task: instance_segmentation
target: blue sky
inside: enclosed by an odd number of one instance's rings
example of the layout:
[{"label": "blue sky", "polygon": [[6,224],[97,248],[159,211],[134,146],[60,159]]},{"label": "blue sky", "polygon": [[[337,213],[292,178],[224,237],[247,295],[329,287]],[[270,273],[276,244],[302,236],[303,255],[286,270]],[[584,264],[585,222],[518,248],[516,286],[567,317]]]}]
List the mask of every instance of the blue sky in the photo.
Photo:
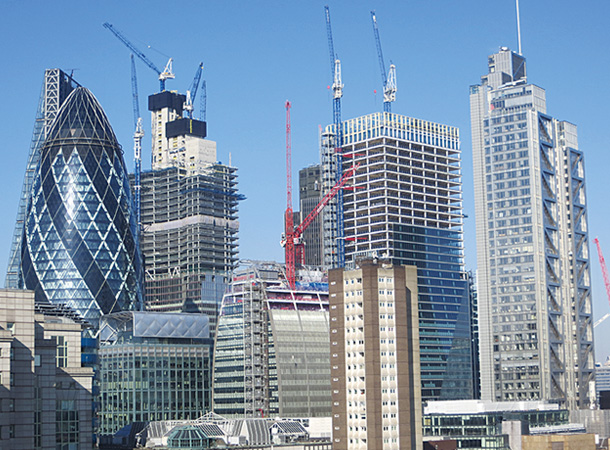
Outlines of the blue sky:
[{"label": "blue sky", "polygon": [[[43,74],[46,68],[74,69],[74,77],[95,94],[105,110],[124,150],[128,166],[133,168],[132,135],[133,130],[129,51],[101,24],[107,21],[119,28],[161,68],[172,55],[177,79],[168,81],[166,87],[184,92],[191,82],[198,63],[203,60],[208,88],[207,114],[209,138],[218,142],[218,160],[239,167],[239,189],[248,198],[240,206],[240,257],[284,261],[280,242],[285,204],[285,99],[292,101],[293,180],[300,168],[318,162],[318,126],[331,123],[330,66],[323,6],[330,5],[335,50],[341,60],[345,87],[342,108],[344,119],[382,110],[381,81],[369,10],[376,10],[386,65],[391,61],[397,66],[398,94],[392,112],[459,127],[462,139],[464,196],[466,260],[467,268],[475,269],[476,263],[468,87],[486,73],[487,56],[503,45],[517,48],[514,0],[328,1],[113,1],[27,1],[3,0],[0,22],[3,62],[3,99],[0,116],[4,150],[0,173],[4,189],[0,199],[0,273],[3,280]],[[546,89],[548,114],[578,124],[580,149],[585,150],[594,312],[597,319],[610,310],[593,241],[596,235],[610,258],[610,212],[607,206],[610,140],[609,35],[606,21],[610,14],[610,1],[569,2],[564,0],[521,1],[522,52],[527,59],[528,80]],[[143,168],[150,168],[150,120],[146,111],[146,96],[158,90],[156,75],[141,62],[137,62],[140,102],[147,134],[143,142]],[[596,360],[610,356],[610,319],[596,330]]]}]

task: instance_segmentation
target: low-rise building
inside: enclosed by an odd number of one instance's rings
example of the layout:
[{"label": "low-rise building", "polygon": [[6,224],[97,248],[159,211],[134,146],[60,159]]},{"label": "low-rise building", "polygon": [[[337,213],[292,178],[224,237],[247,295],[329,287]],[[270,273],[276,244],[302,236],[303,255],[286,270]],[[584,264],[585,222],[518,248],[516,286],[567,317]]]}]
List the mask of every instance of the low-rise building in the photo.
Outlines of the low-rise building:
[{"label": "low-rise building", "polygon": [[93,372],[91,368],[81,367],[81,333],[85,325],[73,311],[49,305],[35,306],[34,291],[2,289],[0,295],[0,448],[21,449],[93,449],[92,394]]},{"label": "low-rise building", "polygon": [[595,434],[556,434],[536,435],[522,436],[522,441],[521,450],[553,450],[557,449],[566,450],[596,450]]},{"label": "low-rise building", "polygon": [[331,418],[227,418],[214,413],[209,413],[195,420],[185,421],[159,421],[150,423],[135,436],[134,446],[150,449],[177,450],[219,448],[247,450],[283,449],[296,450],[332,450],[332,444],[330,440]]},{"label": "low-rise building", "polygon": [[99,370],[100,385],[99,434],[103,436],[113,435],[122,428],[136,422],[146,422],[164,420],[187,420],[197,418],[209,410],[211,403],[210,378],[211,340],[209,336],[208,316],[201,314],[141,312],[130,311],[103,316],[100,333]]},{"label": "low-rise building", "polygon": [[530,429],[538,427],[561,425],[567,425],[569,421],[569,411],[560,409],[557,404],[546,403],[542,401],[494,402],[478,400],[457,400],[428,402],[424,409],[423,428],[424,440],[437,440],[448,439],[457,441],[459,449],[498,449],[513,450],[516,445],[521,442],[521,436],[530,434]]}]

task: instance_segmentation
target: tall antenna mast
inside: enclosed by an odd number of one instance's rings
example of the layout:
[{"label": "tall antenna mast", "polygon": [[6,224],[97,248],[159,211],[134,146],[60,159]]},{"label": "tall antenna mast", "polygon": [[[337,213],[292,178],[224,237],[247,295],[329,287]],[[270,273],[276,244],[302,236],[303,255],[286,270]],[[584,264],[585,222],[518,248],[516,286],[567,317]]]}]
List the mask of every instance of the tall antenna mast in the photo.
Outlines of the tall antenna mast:
[{"label": "tall antenna mast", "polygon": [[516,0],[516,7],[517,25],[518,45],[518,51],[519,55],[522,55],[521,39],[520,20],[519,4],[519,0]]}]

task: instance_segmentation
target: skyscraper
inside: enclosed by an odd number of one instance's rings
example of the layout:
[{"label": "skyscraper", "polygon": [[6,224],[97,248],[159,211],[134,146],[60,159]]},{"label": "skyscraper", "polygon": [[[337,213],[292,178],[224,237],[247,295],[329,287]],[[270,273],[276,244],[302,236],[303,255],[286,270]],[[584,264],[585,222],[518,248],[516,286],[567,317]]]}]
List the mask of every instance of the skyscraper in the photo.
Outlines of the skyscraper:
[{"label": "skyscraper", "polygon": [[22,287],[35,291],[36,301],[63,304],[75,310],[95,327],[102,314],[128,309],[140,309],[142,304],[142,274],[141,257],[136,240],[136,226],[127,174],[121,148],[100,105],[91,92],[79,86],[65,100],[52,123],[40,152],[40,160],[35,172],[25,217],[21,258]]},{"label": "skyscraper", "polygon": [[72,78],[59,69],[49,69],[45,71],[41,95],[39,101],[26,169],[13,236],[5,284],[7,288],[17,289],[23,284],[21,272],[21,257],[25,216],[31,194],[33,179],[40,160],[41,149],[52,123],[65,100],[75,87],[80,86]]},{"label": "skyscraper", "polygon": [[[320,176],[320,164],[303,168],[299,172],[299,188],[300,216],[297,223],[301,223],[308,215],[319,203],[323,195]],[[306,229],[303,233],[304,249],[304,261],[305,265],[321,266],[323,262],[322,245],[322,236],[321,217],[319,214]]]},{"label": "skyscraper", "polygon": [[215,332],[217,309],[224,289],[209,289],[211,284],[226,283],[237,261],[238,203],[244,197],[237,192],[237,169],[217,161],[216,142],[206,139],[206,122],[183,117],[184,95],[166,91],[149,96],[153,132],[152,145],[152,170],[142,174],[141,204],[142,246],[146,267],[146,309],[167,312],[201,312],[209,315],[211,329]]},{"label": "skyscraper", "polygon": [[594,378],[593,342],[584,163],[583,152],[578,149],[576,125],[550,117],[546,111],[545,90],[527,82],[525,58],[503,46],[499,52],[488,57],[489,73],[483,76],[481,84],[470,87],[471,117],[475,190],[482,398],[488,400],[546,400],[556,402],[570,408],[589,407],[589,384]]},{"label": "skyscraper", "polygon": [[[459,130],[453,127],[386,112],[366,115],[342,122],[344,169],[353,164],[360,164],[351,182],[351,189],[344,193],[344,229],[346,266],[353,265],[355,259],[365,256],[377,256],[389,259],[393,265],[412,265],[418,267],[418,288],[422,400],[467,399],[473,396],[473,373],[470,302],[463,258],[462,203]],[[324,137],[334,135],[332,124],[322,135],[322,155],[333,155],[332,140]],[[330,156],[322,160],[322,180],[332,180],[333,164]],[[333,254],[333,238],[325,235],[325,257]],[[323,230],[327,234],[329,222],[325,221]]]}]

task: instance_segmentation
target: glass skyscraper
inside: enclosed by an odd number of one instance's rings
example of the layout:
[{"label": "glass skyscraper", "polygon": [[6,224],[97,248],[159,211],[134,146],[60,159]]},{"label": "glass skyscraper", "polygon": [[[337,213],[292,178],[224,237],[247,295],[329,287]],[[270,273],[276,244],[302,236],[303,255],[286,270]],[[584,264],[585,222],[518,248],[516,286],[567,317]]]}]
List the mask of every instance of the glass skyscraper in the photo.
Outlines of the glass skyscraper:
[{"label": "glass skyscraper", "polygon": [[483,75],[481,85],[470,86],[470,94],[475,192],[482,399],[495,401],[542,400],[556,402],[571,409],[587,408],[593,400],[590,395],[590,384],[594,376],[593,340],[587,214],[583,152],[578,149],[576,125],[553,118],[546,113],[545,90],[527,82],[525,58],[503,46],[499,52],[488,57],[489,74]]},{"label": "glass skyscraper", "polygon": [[122,310],[142,308],[142,262],[136,239],[136,225],[127,173],[121,148],[102,108],[91,92],[84,88],[78,87],[73,90],[60,107],[50,127],[40,151],[40,160],[35,171],[25,216],[21,248],[21,275],[19,287],[34,290],[37,302],[63,304],[77,311],[80,316],[96,326],[101,315]]},{"label": "glass skyscraper", "polygon": [[41,94],[39,101],[22,189],[12,241],[5,283],[6,288],[16,289],[20,287],[21,261],[21,250],[24,222],[32,187],[33,179],[39,163],[41,149],[52,123],[65,100],[68,96],[79,84],[70,76],[59,69],[46,69]]},{"label": "glass skyscraper", "polygon": [[[360,164],[343,198],[345,249],[346,266],[351,266],[357,258],[375,256],[388,259],[395,265],[412,265],[418,268],[419,317],[422,400],[467,399],[474,397],[470,302],[463,257],[462,203],[459,130],[454,127],[385,112],[358,117],[342,122],[344,173],[351,164]],[[332,140],[323,137],[335,135],[332,124],[323,132],[322,149],[322,180],[333,180],[334,170]],[[324,249],[326,256],[334,251],[332,247]]]}]

